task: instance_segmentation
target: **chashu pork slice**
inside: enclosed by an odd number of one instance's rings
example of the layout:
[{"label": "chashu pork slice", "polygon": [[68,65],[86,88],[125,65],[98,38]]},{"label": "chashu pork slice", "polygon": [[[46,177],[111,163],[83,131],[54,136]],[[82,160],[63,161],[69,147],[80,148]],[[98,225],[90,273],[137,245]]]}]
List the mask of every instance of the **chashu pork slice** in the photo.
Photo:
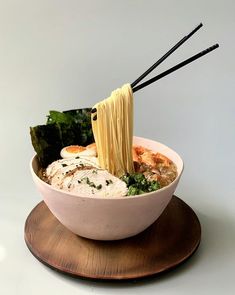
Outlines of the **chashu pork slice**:
[{"label": "chashu pork slice", "polygon": [[73,193],[80,196],[96,197],[121,197],[127,195],[127,187],[125,182],[114,176],[104,169],[100,169],[93,159],[89,158],[81,158],[77,159],[65,159],[56,161],[49,165],[46,171],[46,175],[49,183],[54,187]]},{"label": "chashu pork slice", "polygon": [[62,159],[55,161],[48,166],[46,170],[46,176],[48,180],[49,183],[52,184],[51,182],[54,181],[58,182],[62,181],[64,177],[70,174],[74,169],[79,168],[88,167],[92,167],[99,168],[98,161],[99,160],[95,157],[75,157],[77,158],[72,158]]}]

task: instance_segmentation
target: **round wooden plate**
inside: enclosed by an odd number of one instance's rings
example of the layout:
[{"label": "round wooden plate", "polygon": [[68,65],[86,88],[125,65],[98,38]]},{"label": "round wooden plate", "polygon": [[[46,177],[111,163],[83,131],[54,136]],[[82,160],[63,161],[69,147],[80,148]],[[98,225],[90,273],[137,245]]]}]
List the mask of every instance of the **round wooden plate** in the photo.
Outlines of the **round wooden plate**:
[{"label": "round wooden plate", "polygon": [[70,275],[95,279],[109,279],[113,280],[128,279],[135,279],[158,274],[175,267],[191,256],[196,250],[199,245],[201,236],[201,229],[199,221],[195,213],[189,206],[176,196],[174,196],[165,210],[157,221],[142,233],[133,237],[117,241],[99,241],[91,240],[75,235],[61,224],[54,216],[43,201],[38,204],[32,211],[28,217],[25,224],[25,240],[29,249],[38,260],[50,267],[56,270]]}]

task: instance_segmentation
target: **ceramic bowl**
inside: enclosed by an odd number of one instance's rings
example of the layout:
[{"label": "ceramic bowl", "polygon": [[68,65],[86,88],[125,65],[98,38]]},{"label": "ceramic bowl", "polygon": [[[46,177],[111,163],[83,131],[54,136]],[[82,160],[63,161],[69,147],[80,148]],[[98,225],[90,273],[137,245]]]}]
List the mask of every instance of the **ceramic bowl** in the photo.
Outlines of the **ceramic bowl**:
[{"label": "ceramic bowl", "polygon": [[178,172],[177,178],[169,185],[157,191],[145,194],[134,196],[130,196],[115,198],[94,197],[94,198],[76,195],[54,188],[40,179],[37,174],[40,167],[36,156],[33,157],[30,164],[31,173],[36,186],[46,204],[55,217],[66,227],[75,234],[84,237],[97,240],[117,240],[133,236],[143,231],[156,221],[170,201],[180,179],[183,169],[183,162],[180,156],[174,151],[168,147],[158,142],[140,137],[134,137],[134,144],[140,145],[163,154],[172,160],[176,164]]}]

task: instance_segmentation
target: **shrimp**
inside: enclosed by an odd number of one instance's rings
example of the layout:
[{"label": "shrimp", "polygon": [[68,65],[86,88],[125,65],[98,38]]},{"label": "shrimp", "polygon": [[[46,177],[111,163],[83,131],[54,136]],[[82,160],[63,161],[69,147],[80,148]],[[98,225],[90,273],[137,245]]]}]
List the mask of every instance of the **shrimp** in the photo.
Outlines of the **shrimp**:
[{"label": "shrimp", "polygon": [[144,164],[151,167],[155,167],[156,165],[153,155],[154,155],[150,150],[141,146],[134,146],[133,149],[134,150],[133,154],[135,157],[134,162],[136,162],[140,164]]},{"label": "shrimp", "polygon": [[163,165],[164,166],[169,167],[172,163],[172,161],[162,154],[160,153],[155,153],[157,154],[153,154],[155,155],[153,156],[156,163],[159,164],[157,163],[162,163]]},{"label": "shrimp", "polygon": [[141,162],[152,168],[154,168],[156,166],[156,162],[154,160],[154,154],[150,151],[146,149],[146,150],[141,156]]},{"label": "shrimp", "polygon": [[147,149],[141,146],[133,146],[133,148],[138,156],[142,155],[145,151]]},{"label": "shrimp", "polygon": [[139,163],[140,161],[138,154],[134,146],[132,149],[132,153],[133,161]]},{"label": "shrimp", "polygon": [[177,176],[177,169],[174,163],[169,159],[165,156],[160,153],[155,153],[148,149],[141,146],[134,146],[132,151],[135,171],[139,173],[143,173],[148,180],[151,181],[155,180],[159,183],[162,188],[172,182]]}]

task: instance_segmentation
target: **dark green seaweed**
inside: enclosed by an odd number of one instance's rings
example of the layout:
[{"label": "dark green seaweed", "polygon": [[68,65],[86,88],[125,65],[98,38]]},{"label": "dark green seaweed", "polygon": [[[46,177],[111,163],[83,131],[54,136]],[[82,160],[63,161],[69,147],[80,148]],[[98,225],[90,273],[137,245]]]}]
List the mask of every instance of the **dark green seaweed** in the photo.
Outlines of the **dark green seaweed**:
[{"label": "dark green seaweed", "polygon": [[30,132],[32,144],[36,153],[38,157],[39,161],[43,168],[47,167],[51,162],[60,158],[60,150],[64,147],[70,145],[80,145],[85,146],[95,141],[94,140],[91,124],[91,108],[86,108],[82,109],[78,109],[61,112],[57,111],[50,111],[47,120],[46,125],[39,125],[34,127],[30,127]]}]

